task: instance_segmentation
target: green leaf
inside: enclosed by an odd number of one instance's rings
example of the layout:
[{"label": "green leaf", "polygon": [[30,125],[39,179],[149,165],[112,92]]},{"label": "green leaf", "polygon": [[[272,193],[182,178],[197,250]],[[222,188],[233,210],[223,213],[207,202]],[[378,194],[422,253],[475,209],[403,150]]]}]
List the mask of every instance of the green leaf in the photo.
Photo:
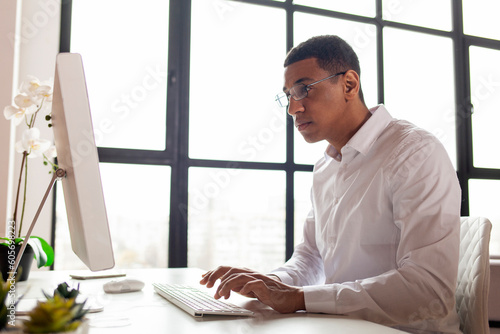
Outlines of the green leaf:
[{"label": "green leaf", "polygon": [[34,256],[37,262],[37,267],[40,268],[43,266],[49,266],[53,264],[54,258],[54,252],[52,247],[43,239],[39,237],[35,236],[31,236],[27,243],[32,247],[34,252]]},{"label": "green leaf", "polygon": [[31,240],[31,237],[28,243],[30,245],[34,252],[34,259],[35,257],[37,263],[37,267],[40,268],[45,265],[46,261],[47,263],[47,258],[45,254],[43,253],[42,248],[41,242],[37,239],[35,239]]},{"label": "green leaf", "polygon": [[[15,244],[17,244],[24,239],[20,238],[15,238],[14,241]],[[11,238],[5,237],[4,237],[0,237],[0,240],[4,240],[9,241],[10,244]]]},{"label": "green leaf", "polygon": [[79,289],[79,283],[77,289],[74,289],[70,287],[69,286],[66,282],[62,282],[64,283],[59,284],[55,290],[54,291],[54,296],[57,294],[66,299],[76,299],[76,297],[80,294]]},{"label": "green leaf", "polygon": [[4,242],[0,243],[0,245],[3,245],[8,247],[9,245],[10,247],[10,239],[6,237],[0,237],[0,240],[5,240],[8,242]]},{"label": "green leaf", "polygon": [[[28,241],[28,245],[30,245],[34,252],[34,257],[37,262],[37,267],[40,268],[43,266],[52,266],[54,259],[54,251],[52,247],[42,238],[35,236],[31,236]],[[24,241],[24,237],[14,239],[14,244],[17,245]],[[6,246],[10,246],[10,239],[5,237],[0,237],[0,240],[8,240],[9,243],[0,243]]]}]

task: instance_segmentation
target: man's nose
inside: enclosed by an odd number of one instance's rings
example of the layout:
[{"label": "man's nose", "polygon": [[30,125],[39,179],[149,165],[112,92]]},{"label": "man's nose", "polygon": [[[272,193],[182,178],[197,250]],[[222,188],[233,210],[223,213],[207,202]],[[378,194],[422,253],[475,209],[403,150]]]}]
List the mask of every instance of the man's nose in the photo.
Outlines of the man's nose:
[{"label": "man's nose", "polygon": [[289,115],[294,116],[296,113],[305,111],[304,110],[304,107],[302,103],[302,100],[297,101],[291,97],[290,97],[287,111]]}]

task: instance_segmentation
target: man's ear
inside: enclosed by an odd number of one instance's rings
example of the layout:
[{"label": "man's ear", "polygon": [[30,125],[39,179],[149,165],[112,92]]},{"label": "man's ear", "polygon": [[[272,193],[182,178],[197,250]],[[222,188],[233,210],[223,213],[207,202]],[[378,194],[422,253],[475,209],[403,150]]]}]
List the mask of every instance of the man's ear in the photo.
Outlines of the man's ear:
[{"label": "man's ear", "polygon": [[358,74],[358,73],[353,70],[348,70],[344,75],[343,77],[344,81],[344,95],[346,100],[351,100],[355,98],[358,94],[360,87],[360,78]]}]

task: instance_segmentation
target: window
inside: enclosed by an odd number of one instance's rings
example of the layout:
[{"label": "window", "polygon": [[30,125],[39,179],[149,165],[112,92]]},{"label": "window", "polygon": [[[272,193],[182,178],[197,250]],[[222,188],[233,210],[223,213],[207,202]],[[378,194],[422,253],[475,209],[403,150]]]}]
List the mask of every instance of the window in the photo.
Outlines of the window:
[{"label": "window", "polygon": [[[118,267],[151,266],[198,266],[206,269],[219,264],[233,264],[267,270],[287,259],[300,239],[303,222],[308,215],[312,165],[323,155],[326,143],[306,144],[296,132],[289,117],[274,105],[273,97],[282,88],[283,64],[287,50],[309,37],[320,34],[337,34],[350,43],[358,54],[361,63],[363,92],[368,106],[384,103],[394,117],[407,119],[432,132],[443,142],[456,168],[463,192],[462,215],[483,215],[493,220],[493,235],[500,224],[500,217],[494,213],[495,203],[490,201],[500,179],[500,160],[489,148],[496,142],[496,107],[500,101],[500,75],[494,66],[500,59],[500,34],[483,22],[494,21],[499,6],[495,0],[441,0],[410,2],[398,0],[364,0],[360,2],[312,0],[104,0],[75,0],[62,2],[61,51],[81,52],[85,64],[102,173]],[[63,258],[62,215],[57,215],[56,268],[63,269],[71,267]],[[492,254],[499,254],[500,235],[492,244]],[[131,247],[133,235],[141,235],[140,246]]]},{"label": "window", "polygon": [[[191,35],[189,109],[189,157],[195,159],[274,162],[281,163],[286,161],[285,133],[286,115],[269,96],[281,87],[283,74],[282,65],[286,51],[285,10],[242,3],[219,2],[229,6],[224,12],[217,8],[218,2],[202,0],[192,0],[191,21]],[[260,23],[255,24],[255,17]]]},{"label": "window", "polygon": [[[71,30],[71,52],[81,53],[85,68],[89,97],[91,102],[93,121],[95,128],[97,145],[103,147],[149,150],[165,150],[166,124],[167,67],[168,49],[168,24],[169,2],[156,0],[137,1],[133,0],[108,0],[104,1],[92,0],[86,1],[74,0]],[[121,15],[114,14],[119,6]],[[164,112],[153,112],[158,109]]]},{"label": "window", "polygon": [[285,259],[285,191],[286,176],[283,171],[253,170],[192,167],[189,172],[188,242],[188,262],[189,266],[213,268],[222,264],[238,266],[243,263],[248,267],[265,272],[269,271],[283,263]]},{"label": "window", "polygon": [[[451,38],[387,27],[383,29],[384,49],[384,88],[385,104],[393,117],[405,119],[431,132],[439,138],[446,148],[452,162],[456,165],[456,134],[454,76],[453,61],[453,44]],[[436,81],[436,76],[440,77]]]},{"label": "window", "polygon": [[[144,267],[164,267],[168,265],[168,252],[171,176],[171,165],[158,163],[159,158],[165,160],[171,148],[167,148],[167,130],[168,124],[166,115],[168,67],[169,1],[157,0],[136,1],[132,0],[77,0],[63,3],[62,27],[70,19],[61,37],[72,48],[62,47],[62,51],[81,53],[84,65],[88,91],[92,114],[96,143],[100,147],[101,175],[109,222],[114,248],[116,265],[123,268]],[[56,252],[55,269],[85,269],[84,264],[71,252],[63,196],[57,196],[56,207]],[[58,187],[56,194],[62,194],[62,188]],[[115,10],[120,7],[120,16]]]},{"label": "window", "polygon": [[500,156],[492,153],[490,149],[493,143],[500,142],[500,135],[494,126],[500,121],[500,116],[498,112],[498,107],[500,104],[500,69],[494,65],[500,63],[500,50],[494,50],[487,48],[471,46],[469,50],[470,58],[471,92],[471,102],[474,107],[474,111],[472,115],[472,140],[474,147],[473,163],[475,167],[496,168],[500,168]]}]

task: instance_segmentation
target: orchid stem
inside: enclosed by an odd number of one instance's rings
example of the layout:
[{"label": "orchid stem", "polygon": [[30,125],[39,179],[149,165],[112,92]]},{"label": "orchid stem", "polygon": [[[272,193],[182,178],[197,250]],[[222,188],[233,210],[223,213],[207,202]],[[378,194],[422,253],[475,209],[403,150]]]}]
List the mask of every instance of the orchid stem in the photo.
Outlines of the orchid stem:
[{"label": "orchid stem", "polygon": [[[16,194],[16,198],[14,210],[13,217],[14,224],[17,224],[17,217],[18,203],[19,199],[20,189],[25,161],[27,157],[27,151],[24,151],[23,154],[20,171],[18,185]],[[16,226],[15,225],[14,228],[14,232],[16,228]]]},{"label": "orchid stem", "polygon": [[23,203],[22,207],[20,223],[19,226],[18,237],[22,236],[21,235],[23,221],[25,209],[26,199],[27,192],[27,188],[28,168],[28,159],[25,159],[25,174],[24,172],[25,177],[24,186]]},{"label": "orchid stem", "polygon": [[36,112],[33,114],[31,123],[30,124],[30,128],[32,128],[34,124],[38,113],[41,109],[42,108],[44,99],[43,98],[39,107],[38,105]]}]

